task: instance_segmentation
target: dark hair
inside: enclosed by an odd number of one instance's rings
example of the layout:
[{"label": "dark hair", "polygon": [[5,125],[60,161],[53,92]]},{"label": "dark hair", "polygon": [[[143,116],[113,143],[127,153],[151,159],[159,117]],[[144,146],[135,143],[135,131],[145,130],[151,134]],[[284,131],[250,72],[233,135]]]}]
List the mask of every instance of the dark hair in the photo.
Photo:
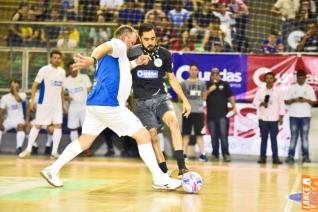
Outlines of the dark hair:
[{"label": "dark hair", "polygon": [[30,5],[26,2],[21,2],[19,5],[19,9],[22,9],[24,7],[28,7]]},{"label": "dark hair", "polygon": [[266,79],[266,76],[270,76],[270,75],[274,77],[275,77],[274,73],[272,72],[267,72],[267,74],[266,72],[264,76]]},{"label": "dark hair", "polygon": [[140,25],[139,28],[138,33],[140,37],[142,36],[144,32],[148,32],[152,30],[155,30],[155,28],[153,24],[149,23],[144,23]]},{"label": "dark hair", "polygon": [[11,85],[11,83],[14,83],[12,82],[17,83],[20,85],[21,85],[21,84],[20,80],[13,79],[9,81],[9,85]]},{"label": "dark hair", "polygon": [[302,69],[301,69],[299,70],[298,70],[296,75],[299,76],[306,76],[306,72]]},{"label": "dark hair", "polygon": [[114,38],[115,36],[116,38],[122,35],[127,33],[131,33],[136,32],[134,28],[128,25],[123,25],[119,27],[115,30],[114,34]]},{"label": "dark hair", "polygon": [[190,64],[189,68],[190,67],[194,66],[198,68],[198,65],[194,63],[192,64]]},{"label": "dark hair", "polygon": [[67,63],[67,67],[68,67],[76,62],[72,59],[73,60],[71,60]]},{"label": "dark hair", "polygon": [[57,54],[61,56],[62,58],[62,54],[61,51],[57,50],[52,50],[50,53],[50,58],[55,54]]}]

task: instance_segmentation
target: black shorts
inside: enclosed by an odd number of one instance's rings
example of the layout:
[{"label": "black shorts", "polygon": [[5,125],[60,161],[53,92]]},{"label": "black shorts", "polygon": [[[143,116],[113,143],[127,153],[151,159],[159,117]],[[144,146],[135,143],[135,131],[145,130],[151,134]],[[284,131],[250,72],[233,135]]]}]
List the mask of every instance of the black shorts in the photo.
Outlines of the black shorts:
[{"label": "black shorts", "polygon": [[189,113],[191,114],[187,117],[189,118],[183,117],[182,122],[182,135],[191,135],[192,129],[193,126],[194,128],[194,135],[199,136],[199,135],[203,135],[202,131],[204,126],[204,114],[202,113]]},{"label": "black shorts", "polygon": [[173,111],[174,109],[170,101],[167,96],[168,95],[162,94],[164,95],[158,95],[153,97],[149,99],[136,99],[134,100],[135,108],[135,112],[137,116],[141,121],[144,126],[149,130],[150,129],[155,128],[158,130],[162,128],[163,124],[162,118],[164,114],[168,111]]}]

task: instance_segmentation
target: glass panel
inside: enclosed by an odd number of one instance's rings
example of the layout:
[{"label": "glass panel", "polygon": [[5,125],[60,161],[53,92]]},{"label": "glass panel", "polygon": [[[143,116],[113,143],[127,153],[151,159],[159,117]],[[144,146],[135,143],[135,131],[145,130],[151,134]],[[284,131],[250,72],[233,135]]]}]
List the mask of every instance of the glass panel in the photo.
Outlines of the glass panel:
[{"label": "glass panel", "polygon": [[31,89],[32,85],[37,74],[40,68],[48,64],[48,53],[42,52],[44,53],[34,52],[30,52],[28,56],[29,58],[29,65],[28,82],[28,89]]},{"label": "glass panel", "polygon": [[0,51],[0,89],[8,89],[9,91],[9,81],[12,79],[20,80],[22,83],[22,52],[8,52]]}]

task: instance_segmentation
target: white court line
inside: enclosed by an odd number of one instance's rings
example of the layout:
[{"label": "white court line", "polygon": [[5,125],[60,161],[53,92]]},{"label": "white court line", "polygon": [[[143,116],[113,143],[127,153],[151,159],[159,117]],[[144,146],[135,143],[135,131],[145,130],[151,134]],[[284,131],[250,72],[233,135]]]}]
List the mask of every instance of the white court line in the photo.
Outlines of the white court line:
[{"label": "white court line", "polygon": [[[300,174],[298,175],[297,176],[295,180],[291,191],[290,194],[292,194],[296,193],[299,186],[301,182],[301,176]],[[284,209],[284,212],[290,212],[292,209],[294,203],[295,202],[287,198],[287,202]]]}]

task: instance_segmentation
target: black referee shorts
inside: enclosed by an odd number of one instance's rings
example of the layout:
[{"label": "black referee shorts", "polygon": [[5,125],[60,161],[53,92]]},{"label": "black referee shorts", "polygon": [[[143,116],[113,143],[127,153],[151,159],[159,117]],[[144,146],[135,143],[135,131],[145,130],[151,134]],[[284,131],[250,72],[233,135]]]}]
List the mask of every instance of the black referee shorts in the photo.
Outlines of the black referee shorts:
[{"label": "black referee shorts", "polygon": [[187,117],[189,118],[183,117],[182,122],[182,135],[191,135],[192,129],[193,127],[194,129],[194,135],[198,136],[203,135],[202,132],[204,125],[204,114],[202,113],[189,113],[191,114]]}]

